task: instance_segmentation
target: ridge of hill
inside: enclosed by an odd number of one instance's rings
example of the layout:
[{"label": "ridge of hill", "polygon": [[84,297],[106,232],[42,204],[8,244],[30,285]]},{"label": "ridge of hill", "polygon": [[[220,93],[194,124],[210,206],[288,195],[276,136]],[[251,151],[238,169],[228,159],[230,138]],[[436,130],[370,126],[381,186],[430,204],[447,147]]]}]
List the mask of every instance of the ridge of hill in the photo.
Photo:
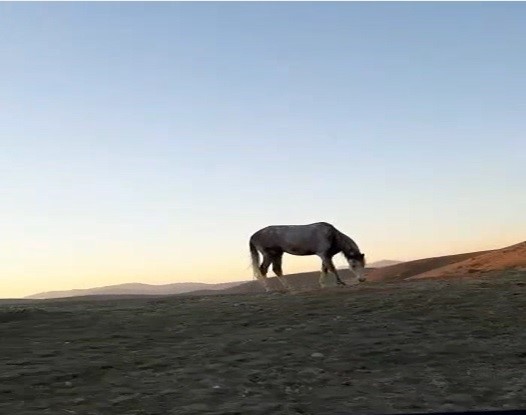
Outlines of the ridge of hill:
[{"label": "ridge of hill", "polygon": [[522,270],[526,270],[526,241],[500,249],[487,252],[480,255],[424,272],[409,278],[410,280],[434,278],[463,277],[477,277],[491,272],[514,269]]},{"label": "ridge of hill", "polygon": [[473,258],[491,251],[478,251],[474,252],[450,255],[427,258],[409,261],[383,268],[377,268],[370,271],[367,275],[367,279],[370,281],[396,281],[405,280],[409,278],[423,273],[428,271]]},{"label": "ridge of hill", "polygon": [[403,263],[403,261],[391,260],[381,260],[368,264],[368,268],[382,268],[386,267]]},{"label": "ridge of hill", "polygon": [[78,289],[59,291],[53,291],[38,293],[25,297],[25,299],[42,299],[95,296],[99,295],[106,296],[117,296],[158,295],[170,295],[186,293],[190,291],[207,289],[212,291],[226,289],[244,282],[238,280],[237,282],[215,283],[217,284],[189,282],[154,285],[139,283],[129,283],[100,287],[85,289]]}]

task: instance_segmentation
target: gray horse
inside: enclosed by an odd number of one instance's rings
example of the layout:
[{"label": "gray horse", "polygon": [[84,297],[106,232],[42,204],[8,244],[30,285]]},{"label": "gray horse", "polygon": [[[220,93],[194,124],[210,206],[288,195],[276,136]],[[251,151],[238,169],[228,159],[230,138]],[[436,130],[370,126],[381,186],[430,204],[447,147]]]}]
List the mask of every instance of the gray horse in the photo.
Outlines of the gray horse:
[{"label": "gray horse", "polygon": [[[350,269],[360,282],[365,281],[364,269],[365,265],[364,255],[352,239],[338,230],[331,224],[324,222],[320,222],[304,225],[279,225],[269,226],[259,230],[250,237],[249,244],[254,275],[264,287],[266,291],[270,291],[266,275],[271,264],[274,272],[287,291],[292,289],[283,277],[282,264],[283,253],[300,256],[317,255],[322,259],[320,286],[324,287],[328,271],[335,275],[338,285],[346,285],[340,278],[332,260],[333,256],[339,253],[343,254],[347,261]],[[264,258],[260,265],[259,261],[259,251]]]}]

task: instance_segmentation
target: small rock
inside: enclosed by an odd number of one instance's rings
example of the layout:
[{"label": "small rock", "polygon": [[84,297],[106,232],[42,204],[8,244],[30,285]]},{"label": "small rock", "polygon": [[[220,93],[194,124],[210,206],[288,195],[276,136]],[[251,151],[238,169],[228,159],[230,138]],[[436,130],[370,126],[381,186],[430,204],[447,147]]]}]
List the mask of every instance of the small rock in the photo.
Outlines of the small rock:
[{"label": "small rock", "polygon": [[307,367],[298,372],[300,373],[299,374],[303,376],[317,376],[324,372],[323,369]]},{"label": "small rock", "polygon": [[73,382],[67,381],[63,384],[67,387],[71,387],[73,384],[71,383]]},{"label": "small rock", "polygon": [[115,405],[128,401],[132,400],[136,398],[136,395],[121,395],[111,400],[111,403]]},{"label": "small rock", "polygon": [[318,358],[323,358],[324,356],[325,355],[319,352],[314,352],[316,353],[312,353],[311,356],[311,357]]}]

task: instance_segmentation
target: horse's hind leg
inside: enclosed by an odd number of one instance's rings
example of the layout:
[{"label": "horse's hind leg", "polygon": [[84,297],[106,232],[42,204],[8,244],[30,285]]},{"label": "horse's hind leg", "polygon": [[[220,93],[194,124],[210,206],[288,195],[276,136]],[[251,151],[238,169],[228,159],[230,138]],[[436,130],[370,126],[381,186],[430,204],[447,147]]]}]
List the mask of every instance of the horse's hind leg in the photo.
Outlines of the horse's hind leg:
[{"label": "horse's hind leg", "polygon": [[290,285],[283,276],[282,265],[282,260],[283,254],[275,255],[272,259],[272,267],[273,271],[278,279],[285,288],[287,290],[291,291],[292,287]]},{"label": "horse's hind leg", "polygon": [[266,277],[271,261],[270,257],[264,254],[263,259],[263,260],[258,270],[259,271],[257,274],[257,278],[262,284],[267,292],[271,291],[269,286],[267,277]]},{"label": "horse's hind leg", "polygon": [[270,257],[266,255],[264,255],[262,263],[260,266],[260,272],[262,276],[266,277],[266,275],[268,271],[268,269],[272,261]]}]

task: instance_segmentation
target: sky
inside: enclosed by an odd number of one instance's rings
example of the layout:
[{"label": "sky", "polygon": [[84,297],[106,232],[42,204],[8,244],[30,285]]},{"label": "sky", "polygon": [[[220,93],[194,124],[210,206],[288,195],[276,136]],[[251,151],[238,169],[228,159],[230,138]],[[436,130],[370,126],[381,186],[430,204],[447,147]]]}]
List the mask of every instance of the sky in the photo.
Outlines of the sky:
[{"label": "sky", "polygon": [[[526,123],[526,4],[500,2],[366,3],[240,3],[34,3],[0,3],[0,297],[18,297],[49,290],[83,288],[129,282],[160,283],[191,281],[215,282],[251,279],[247,241],[253,232],[267,225],[328,221],[355,240],[370,262],[383,259],[405,260],[507,246],[526,239]],[[285,273],[319,268],[317,257],[284,257]]]}]

